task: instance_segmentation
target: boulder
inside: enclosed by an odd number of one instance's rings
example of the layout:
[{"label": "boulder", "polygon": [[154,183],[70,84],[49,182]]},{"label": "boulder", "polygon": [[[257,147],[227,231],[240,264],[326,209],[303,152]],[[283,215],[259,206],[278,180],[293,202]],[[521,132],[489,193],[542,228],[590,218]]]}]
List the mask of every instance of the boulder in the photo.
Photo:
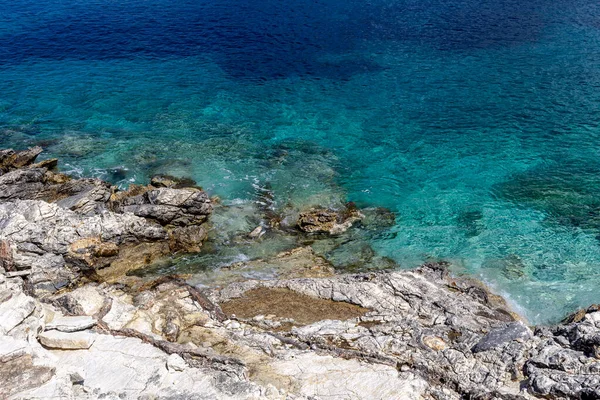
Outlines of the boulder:
[{"label": "boulder", "polygon": [[33,164],[28,167],[32,168],[45,168],[51,170],[57,167],[58,165],[58,160],[57,158],[53,158],[51,159],[43,160],[37,163]]},{"label": "boulder", "polygon": [[74,211],[86,215],[94,214],[106,209],[106,204],[109,199],[112,192],[109,185],[98,181],[88,185],[80,185],[81,181],[74,181],[79,183],[77,186],[70,182],[60,185],[59,187],[53,188],[56,193],[63,195],[70,193],[76,193],[63,198],[56,202],[60,207]]}]

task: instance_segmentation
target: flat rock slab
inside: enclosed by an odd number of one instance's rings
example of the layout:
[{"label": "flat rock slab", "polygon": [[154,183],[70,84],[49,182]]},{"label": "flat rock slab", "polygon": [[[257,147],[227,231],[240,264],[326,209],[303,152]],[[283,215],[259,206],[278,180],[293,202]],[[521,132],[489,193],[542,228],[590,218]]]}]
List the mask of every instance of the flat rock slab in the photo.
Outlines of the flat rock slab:
[{"label": "flat rock slab", "polygon": [[46,325],[46,330],[56,330],[64,332],[72,332],[81,331],[89,328],[95,325],[96,322],[95,319],[90,316],[63,316],[54,319]]},{"label": "flat rock slab", "polygon": [[136,338],[116,337],[99,333],[94,344],[89,350],[51,351],[57,358],[59,372],[66,368],[79,371],[84,378],[84,385],[100,393],[112,393],[108,398],[137,399],[146,395],[150,398],[232,400],[249,399],[246,393],[238,395],[227,393],[243,390],[243,385],[236,387],[231,386],[225,381],[218,381],[204,369],[186,368],[181,372],[174,368],[170,372],[167,368],[168,355],[155,347]]},{"label": "flat rock slab", "polygon": [[30,353],[31,349],[27,341],[23,340],[16,339],[8,336],[2,336],[0,339],[0,363],[5,363],[9,361],[22,356]]},{"label": "flat rock slab", "polygon": [[52,330],[41,333],[38,337],[41,344],[49,348],[69,350],[82,349],[89,349],[96,339],[96,335],[88,332],[79,332],[69,333]]},{"label": "flat rock slab", "polygon": [[475,353],[481,352],[497,348],[508,342],[519,339],[526,340],[530,339],[532,336],[530,329],[521,322],[514,322],[506,325],[505,327],[492,330],[485,336],[472,348],[472,352]]},{"label": "flat rock slab", "polygon": [[395,368],[383,365],[362,363],[356,360],[348,360],[308,353],[304,353],[292,358],[277,361],[272,364],[274,370],[281,376],[291,378],[296,386],[299,394],[311,398],[334,399],[352,399],[361,400],[384,399],[421,400],[429,384],[422,378],[415,375],[407,374],[400,376]]}]

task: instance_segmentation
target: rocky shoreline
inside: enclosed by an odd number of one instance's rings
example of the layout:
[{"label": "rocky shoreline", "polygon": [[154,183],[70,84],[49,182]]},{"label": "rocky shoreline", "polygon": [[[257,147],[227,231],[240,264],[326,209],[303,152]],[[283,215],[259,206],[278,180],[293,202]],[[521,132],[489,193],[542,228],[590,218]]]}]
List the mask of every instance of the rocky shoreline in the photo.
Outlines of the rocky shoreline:
[{"label": "rocky shoreline", "polygon": [[[598,305],[580,311],[554,327],[531,327],[481,284],[469,279],[450,276],[444,263],[430,263],[412,271],[385,271],[336,275],[332,266],[309,247],[299,247],[267,259],[250,261],[257,268],[276,265],[279,279],[263,280],[233,279],[226,284],[201,289],[191,285],[182,276],[141,277],[128,274],[176,252],[200,252],[210,229],[211,215],[218,203],[192,182],[157,176],[146,186],[133,185],[124,192],[98,179],[75,179],[55,171],[57,160],[35,161],[42,148],[32,148],[24,151],[0,150],[0,399],[78,398],[251,399],[600,399],[600,313]],[[340,210],[314,208],[289,216],[272,216],[269,227],[260,225],[246,234],[250,241],[262,237],[268,229],[293,230],[303,235],[336,235],[351,229],[353,224],[369,216],[349,204]]]}]

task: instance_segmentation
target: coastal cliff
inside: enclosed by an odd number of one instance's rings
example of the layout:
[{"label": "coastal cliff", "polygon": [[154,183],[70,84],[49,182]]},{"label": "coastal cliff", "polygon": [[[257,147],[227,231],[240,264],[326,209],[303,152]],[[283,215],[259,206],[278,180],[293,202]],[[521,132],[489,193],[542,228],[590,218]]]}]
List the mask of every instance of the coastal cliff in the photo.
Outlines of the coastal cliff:
[{"label": "coastal cliff", "polygon": [[[217,202],[193,183],[158,176],[147,186],[133,185],[125,192],[97,179],[76,179],[55,171],[57,160],[35,161],[42,148],[32,148],[24,151],[0,150],[0,398],[22,399],[41,398],[322,399],[600,399],[600,310],[595,306],[579,311],[557,326],[531,327],[482,284],[468,278],[451,276],[444,262],[429,263],[411,271],[382,270],[352,274],[336,274],[328,261],[305,245],[262,260],[249,260],[257,269],[266,264],[278,270],[277,280],[226,279],[224,284],[202,287],[189,284],[185,276],[141,276],[134,274],[170,255],[201,251]],[[316,208],[298,213],[293,223],[277,216],[277,229],[292,229],[303,235],[335,236],[366,216],[351,205],[342,210]],[[247,236],[258,239],[266,228],[259,226]],[[235,264],[225,272],[235,275]]]}]

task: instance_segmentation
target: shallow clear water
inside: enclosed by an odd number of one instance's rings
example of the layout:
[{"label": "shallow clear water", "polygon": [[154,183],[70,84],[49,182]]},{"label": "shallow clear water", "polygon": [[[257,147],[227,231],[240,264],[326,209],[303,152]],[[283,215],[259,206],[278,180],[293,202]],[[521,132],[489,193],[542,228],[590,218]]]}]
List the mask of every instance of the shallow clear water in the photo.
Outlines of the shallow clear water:
[{"label": "shallow clear water", "polygon": [[397,224],[391,231],[367,238],[380,255],[392,257],[407,269],[429,259],[449,259],[460,270],[483,279],[512,300],[534,322],[554,321],[575,308],[599,301],[600,265],[600,3],[590,0],[360,0],[301,0],[277,1],[189,0],[60,1],[0,0],[0,147],[44,144],[50,156],[60,156],[64,171],[102,177],[116,183],[145,182],[156,172],[190,177],[227,201],[253,201],[265,187],[273,191],[277,204],[324,205],[343,199],[365,206],[385,206],[398,213]]}]

